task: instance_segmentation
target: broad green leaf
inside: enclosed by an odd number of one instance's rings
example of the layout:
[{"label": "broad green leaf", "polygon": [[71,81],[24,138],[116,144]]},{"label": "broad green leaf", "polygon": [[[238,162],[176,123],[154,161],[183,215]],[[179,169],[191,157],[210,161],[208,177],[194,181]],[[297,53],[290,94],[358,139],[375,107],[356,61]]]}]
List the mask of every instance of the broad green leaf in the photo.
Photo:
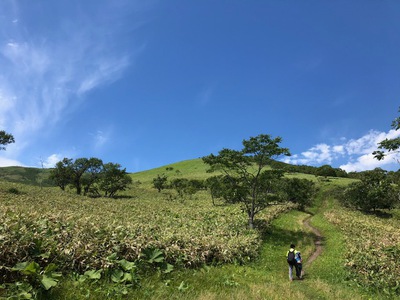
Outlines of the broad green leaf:
[{"label": "broad green leaf", "polygon": [[174,266],[172,264],[168,264],[167,262],[166,269],[162,272],[167,273],[169,273],[173,271],[174,270]]},{"label": "broad green leaf", "polygon": [[121,282],[122,276],[123,278],[124,272],[122,270],[118,269],[115,270],[114,269],[111,275],[111,280],[116,283],[117,283]]},{"label": "broad green leaf", "polygon": [[121,278],[121,282],[132,282],[132,275],[130,273],[126,272],[125,272],[122,279]]},{"label": "broad green leaf", "polygon": [[119,264],[125,271],[129,271],[135,268],[136,267],[134,262],[130,262],[124,259],[118,261]]},{"label": "broad green leaf", "polygon": [[47,265],[44,270],[44,274],[47,274],[52,272],[56,270],[57,269],[57,265],[53,263],[51,263]]},{"label": "broad green leaf", "polygon": [[25,270],[25,269],[29,263],[30,262],[20,262],[22,263],[18,263],[10,270],[15,271],[20,271]]},{"label": "broad green leaf", "polygon": [[160,262],[164,261],[163,251],[162,253],[162,251],[158,249],[154,249],[152,253],[151,251],[148,261],[150,263],[156,262]]},{"label": "broad green leaf", "polygon": [[90,279],[94,280],[95,279],[99,279],[101,278],[101,274],[102,270],[90,270],[88,271],[87,271],[83,274],[86,276]]},{"label": "broad green leaf", "polygon": [[27,275],[39,275],[40,268],[38,264],[35,262],[30,262],[32,263],[26,262],[21,262],[23,263],[19,263],[13,268],[11,269],[14,271],[20,271],[22,274]]},{"label": "broad green leaf", "polygon": [[118,255],[116,254],[118,253],[113,252],[115,253],[113,253],[109,256],[107,258],[108,261],[112,261],[116,260]]},{"label": "broad green leaf", "polygon": [[41,279],[41,282],[45,290],[49,290],[52,287],[56,286],[58,282],[59,281],[51,277],[46,276],[48,275],[43,275]]}]

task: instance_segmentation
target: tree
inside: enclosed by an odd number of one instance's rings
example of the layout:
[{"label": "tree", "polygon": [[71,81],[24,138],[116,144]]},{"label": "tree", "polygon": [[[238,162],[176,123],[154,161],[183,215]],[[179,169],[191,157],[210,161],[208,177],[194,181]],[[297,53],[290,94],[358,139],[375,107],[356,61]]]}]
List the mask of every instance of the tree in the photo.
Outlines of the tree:
[{"label": "tree", "polygon": [[122,191],[127,188],[128,184],[132,183],[131,177],[126,173],[126,169],[121,169],[121,165],[112,163],[103,164],[102,160],[97,158],[79,158],[74,161],[72,159],[64,158],[63,160],[57,163],[55,168],[50,173],[50,177],[63,191],[67,185],[73,186],[76,190],[77,194],[81,194],[83,187],[84,195],[89,194],[93,196],[100,196],[100,191],[102,191],[106,197],[114,197],[118,191]]},{"label": "tree", "polygon": [[[388,155],[391,153],[398,153],[400,148],[400,137],[399,137],[391,139],[387,139],[387,138],[379,143],[378,144],[378,149],[384,149],[382,150],[377,150],[372,153],[376,159],[381,160],[382,160]],[[400,129],[400,117],[397,117],[397,118],[393,120],[391,125],[392,129],[396,130],[396,131]],[[400,112],[400,107],[398,111]],[[387,152],[384,151],[386,150]]]},{"label": "tree", "polygon": [[100,195],[99,194],[97,190],[94,186],[95,183],[98,182],[102,172],[103,172],[103,163],[101,159],[95,158],[90,158],[87,162],[87,168],[82,176],[81,181],[84,191],[84,195],[87,195],[91,190],[92,194]]},{"label": "tree", "polygon": [[64,158],[63,160],[56,163],[55,168],[50,171],[50,174],[49,179],[54,181],[56,185],[60,187],[63,190],[65,190],[65,187],[72,182],[72,163],[73,165],[72,159]]},{"label": "tree", "polygon": [[324,165],[318,168],[317,167],[316,174],[317,176],[330,177],[334,177],[336,176],[336,172],[334,168],[333,168],[329,165]]},{"label": "tree", "polygon": [[311,205],[313,197],[315,193],[315,186],[314,182],[306,179],[292,178],[284,178],[282,182],[282,190],[286,196],[288,201],[299,204],[299,210],[304,210],[306,206]]},{"label": "tree", "polygon": [[127,173],[125,168],[121,170],[121,165],[116,163],[108,163],[103,165],[103,170],[100,179],[99,186],[100,190],[104,192],[104,197],[115,197],[117,192],[126,190],[127,186],[132,183],[132,179]]},{"label": "tree", "polygon": [[367,171],[363,172],[360,182],[352,183],[344,192],[341,198],[342,203],[346,206],[355,208],[366,212],[378,209],[392,209],[398,202],[398,193],[390,182],[390,178],[387,177],[387,171],[377,168],[371,171]]},{"label": "tree", "polygon": [[251,137],[247,140],[243,140],[243,149],[239,151],[224,148],[216,155],[211,154],[202,158],[204,163],[210,166],[209,172],[220,171],[224,174],[224,184],[220,186],[225,189],[220,193],[227,201],[240,203],[248,216],[248,223],[250,228],[254,228],[254,219],[255,215],[270,205],[279,201],[276,182],[284,174],[275,170],[265,170],[269,160],[284,155],[290,155],[288,148],[281,148],[279,145],[282,141],[281,137],[271,138],[271,135],[261,134],[255,137]]},{"label": "tree", "polygon": [[196,187],[192,185],[191,180],[190,180],[186,178],[176,178],[171,181],[171,186],[177,193],[178,195],[182,200],[185,195],[186,195],[190,197],[196,193],[197,191]]},{"label": "tree", "polygon": [[160,175],[158,174],[156,178],[153,178],[153,185],[158,191],[159,192],[164,189],[166,188],[167,180],[167,176],[164,174]]},{"label": "tree", "polygon": [[71,184],[75,187],[77,194],[80,195],[82,191],[82,181],[81,179],[83,175],[89,167],[89,159],[85,158],[79,158],[75,160],[71,166],[72,176],[71,180]]},{"label": "tree", "polygon": [[5,146],[7,145],[15,142],[13,135],[11,134],[6,133],[4,130],[1,130],[0,133],[0,150],[4,150],[6,149]]}]

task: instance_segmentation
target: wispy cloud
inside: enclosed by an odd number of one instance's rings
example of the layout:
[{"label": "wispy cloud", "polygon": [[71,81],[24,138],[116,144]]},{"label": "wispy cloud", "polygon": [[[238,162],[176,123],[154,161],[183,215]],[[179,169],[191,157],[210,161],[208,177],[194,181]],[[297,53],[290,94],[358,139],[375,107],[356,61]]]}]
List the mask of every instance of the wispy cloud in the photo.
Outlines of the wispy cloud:
[{"label": "wispy cloud", "polygon": [[348,140],[344,139],[342,144],[336,144],[332,145],[324,144],[319,144],[300,154],[296,154],[290,157],[286,157],[283,161],[291,164],[314,165],[331,164],[340,161],[346,161],[339,166],[348,172],[353,171],[360,171],[373,169],[377,167],[382,167],[391,165],[397,163],[398,156],[392,156],[380,161],[376,160],[371,153],[378,148],[378,143],[387,138],[390,139],[400,136],[400,132],[392,130],[386,133],[372,130],[365,135],[357,139]]},{"label": "wispy cloud", "polygon": [[[120,5],[113,5],[111,1],[102,1],[102,5],[87,8],[93,10],[79,13],[84,15],[77,18],[74,9],[68,12],[61,18],[53,18],[57,22],[52,25],[52,31],[36,30],[26,22],[24,18],[28,13],[23,14],[21,10],[27,7],[19,7],[16,1],[1,2],[0,32],[0,127],[12,133],[18,142],[24,140],[27,146],[41,130],[50,128],[72,110],[77,109],[84,99],[85,94],[103,85],[111,83],[120,78],[124,70],[131,65],[132,57],[125,52],[116,37],[121,29],[120,25],[128,7]],[[84,18],[85,13],[91,18]],[[106,14],[108,20],[103,20]]]},{"label": "wispy cloud", "polygon": [[97,150],[104,146],[109,140],[110,136],[110,130],[106,131],[99,130],[94,134],[92,134],[93,136],[95,150],[96,148]]},{"label": "wispy cloud", "polygon": [[55,167],[56,163],[60,161],[65,157],[60,154],[53,154],[51,155],[45,159],[41,161],[42,166],[45,168],[51,168]]},{"label": "wispy cloud", "polygon": [[200,106],[205,106],[211,102],[212,101],[212,97],[214,93],[215,89],[215,87],[214,85],[210,85],[202,90],[197,96],[197,101]]}]

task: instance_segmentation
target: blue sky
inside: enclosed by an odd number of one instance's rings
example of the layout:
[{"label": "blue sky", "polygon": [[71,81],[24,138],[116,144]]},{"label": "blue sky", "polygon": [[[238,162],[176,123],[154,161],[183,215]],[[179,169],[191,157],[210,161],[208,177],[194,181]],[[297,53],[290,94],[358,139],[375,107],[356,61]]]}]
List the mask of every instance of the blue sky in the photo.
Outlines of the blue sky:
[{"label": "blue sky", "polygon": [[214,153],[224,148],[240,149],[242,140],[262,133],[283,137],[282,146],[289,148],[292,154],[286,162],[318,166],[327,164],[350,171],[360,171],[379,167],[395,171],[400,167],[393,157],[378,163],[371,155],[377,143],[387,137],[398,137],[399,133],[390,130],[391,121],[397,116],[400,100],[400,1],[239,1],[207,0],[197,1],[59,0],[23,1],[1,0],[0,5],[0,128],[14,135],[16,142],[0,153],[0,166],[14,165],[51,167],[62,158],[97,157],[106,162],[118,162],[131,173]]}]

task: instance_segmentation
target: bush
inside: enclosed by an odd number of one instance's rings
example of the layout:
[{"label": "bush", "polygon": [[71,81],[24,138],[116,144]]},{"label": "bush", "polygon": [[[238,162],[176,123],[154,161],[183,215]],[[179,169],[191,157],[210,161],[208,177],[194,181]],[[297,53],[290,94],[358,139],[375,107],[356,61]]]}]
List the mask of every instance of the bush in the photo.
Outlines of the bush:
[{"label": "bush", "polygon": [[379,169],[374,169],[376,170],[364,172],[360,182],[352,183],[344,192],[340,199],[340,200],[344,206],[361,210],[366,212],[378,209],[392,209],[399,203],[398,194],[398,190],[391,184],[386,175],[386,171]]}]

